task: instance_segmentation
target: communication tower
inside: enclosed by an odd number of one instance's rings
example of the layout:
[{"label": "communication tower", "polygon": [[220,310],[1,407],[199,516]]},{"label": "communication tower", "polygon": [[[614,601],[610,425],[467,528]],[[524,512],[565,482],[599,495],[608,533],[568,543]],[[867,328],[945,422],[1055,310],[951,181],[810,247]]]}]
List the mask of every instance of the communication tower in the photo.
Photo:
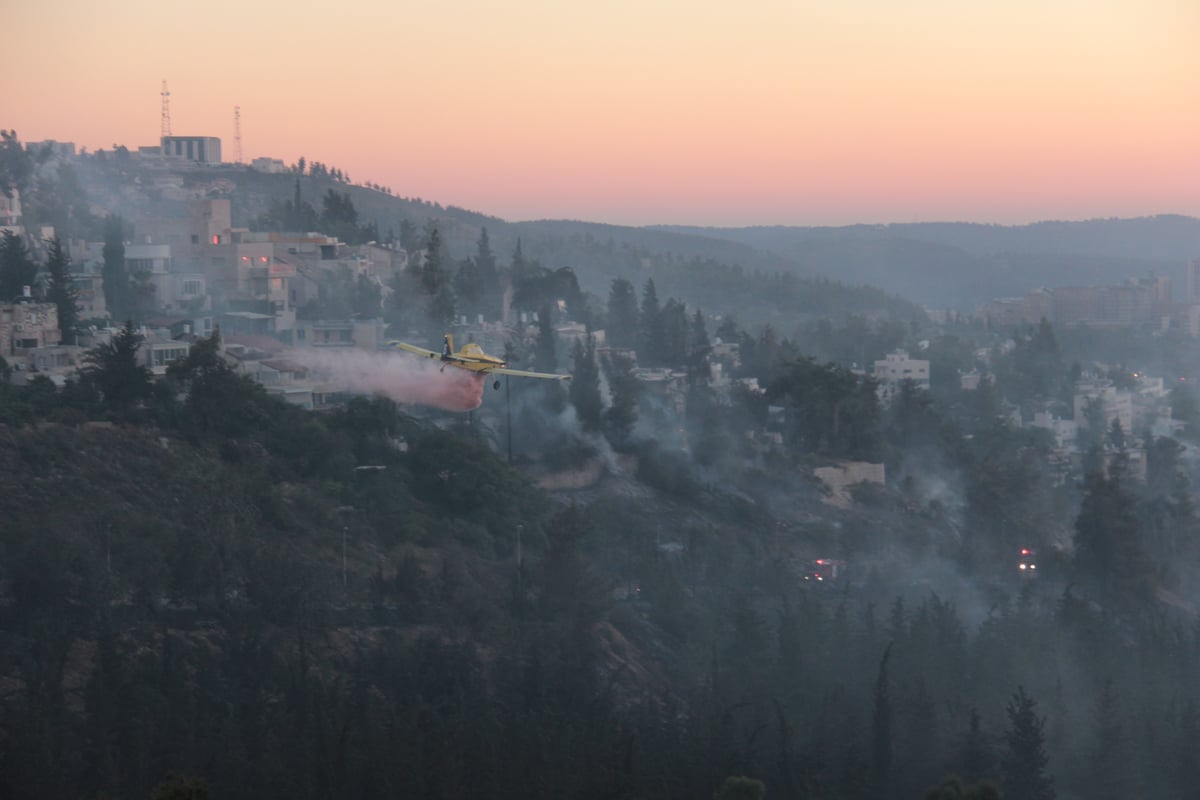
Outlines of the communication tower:
[{"label": "communication tower", "polygon": [[167,88],[167,83],[165,79],[162,81],[161,102],[161,137],[167,137],[172,135],[169,105],[169,99],[170,93]]},{"label": "communication tower", "polygon": [[240,106],[234,106],[235,162],[239,165],[243,163],[241,130],[240,123]]}]

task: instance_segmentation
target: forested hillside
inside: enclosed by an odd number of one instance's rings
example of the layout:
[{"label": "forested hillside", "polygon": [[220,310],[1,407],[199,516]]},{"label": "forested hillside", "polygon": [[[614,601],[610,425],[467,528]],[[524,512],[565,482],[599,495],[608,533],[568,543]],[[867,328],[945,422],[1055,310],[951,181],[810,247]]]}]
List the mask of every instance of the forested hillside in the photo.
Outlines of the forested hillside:
[{"label": "forested hillside", "polygon": [[[998,423],[982,396],[906,393],[887,410],[878,408],[871,383],[793,353],[768,360],[767,398],[784,408],[783,449],[764,453],[734,438],[740,421],[761,412],[751,396],[714,418],[698,391],[691,449],[679,450],[662,435],[589,433],[581,404],[577,431],[507,467],[465,416],[445,431],[376,397],[321,415],[284,405],[222,365],[214,340],[201,340],[161,384],[129,367],[130,341],[119,339],[62,392],[0,383],[0,556],[0,791],[12,797],[132,796],[202,787],[219,797],[427,796],[685,798],[711,795],[730,779],[745,775],[786,797],[919,797],[950,778],[1001,783],[1007,796],[1185,796],[1196,781],[1198,630],[1181,594],[1196,571],[1195,514],[1167,442],[1159,450],[1154,482],[1138,490],[1116,470],[1078,486],[1056,485],[1047,471],[1045,438]],[[808,469],[830,457],[882,457],[895,488],[861,487],[851,509],[831,507]],[[543,492],[528,477],[607,457],[601,478],[580,489]],[[1033,338],[1011,360],[1016,375],[1052,368]],[[1013,567],[1017,548],[1033,542],[1042,554],[1040,579],[1022,578]],[[534,391],[521,406],[536,425],[560,417]],[[833,555],[845,565],[835,580],[813,583],[810,564]],[[1057,535],[1075,539],[1076,558],[1052,545]]]},{"label": "forested hillside", "polygon": [[1040,287],[1109,285],[1152,273],[1171,277],[1178,293],[1186,284],[1185,265],[1200,252],[1200,220],[1175,215],[1145,218],[1036,223],[1022,226],[987,225],[949,222],[832,227],[770,226],[729,229],[673,226],[661,230],[719,238],[774,254],[785,261],[797,275],[828,277],[875,286],[935,309],[946,307],[970,312],[994,298],[1019,296]]}]

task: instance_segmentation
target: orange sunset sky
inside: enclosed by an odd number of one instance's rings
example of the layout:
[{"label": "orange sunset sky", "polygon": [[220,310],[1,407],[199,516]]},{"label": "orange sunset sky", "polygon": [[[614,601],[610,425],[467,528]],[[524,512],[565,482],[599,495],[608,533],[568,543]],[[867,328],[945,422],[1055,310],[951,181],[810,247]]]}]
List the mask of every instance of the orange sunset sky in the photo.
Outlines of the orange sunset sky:
[{"label": "orange sunset sky", "polygon": [[155,144],[160,133],[160,82],[168,81],[173,134],[220,136],[226,161],[235,158],[233,108],[240,105],[243,156],[317,160],[405,195],[468,208],[508,219],[569,218],[624,224],[833,224],[946,220],[1001,222],[1179,213],[1200,216],[1200,3],[1196,0],[810,0],[733,2],[622,0],[586,4],[564,0],[349,0],[321,3],[248,0],[182,4],[148,0],[7,0],[3,14],[7,52],[0,78],[0,124],[28,141],[57,138],[94,149]]}]

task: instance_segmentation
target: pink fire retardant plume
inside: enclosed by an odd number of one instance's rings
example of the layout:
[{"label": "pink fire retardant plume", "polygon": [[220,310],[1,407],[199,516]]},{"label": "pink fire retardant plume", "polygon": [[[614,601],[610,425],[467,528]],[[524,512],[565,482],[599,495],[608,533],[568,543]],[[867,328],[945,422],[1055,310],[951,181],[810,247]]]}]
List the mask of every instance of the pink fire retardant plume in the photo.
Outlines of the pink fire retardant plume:
[{"label": "pink fire retardant plume", "polygon": [[330,382],[354,391],[382,394],[400,403],[425,405],[452,411],[469,411],[480,406],[486,377],[452,366],[444,366],[439,362],[400,352],[370,352],[351,350],[334,353],[327,351],[302,350],[290,352],[287,357],[323,374]]}]

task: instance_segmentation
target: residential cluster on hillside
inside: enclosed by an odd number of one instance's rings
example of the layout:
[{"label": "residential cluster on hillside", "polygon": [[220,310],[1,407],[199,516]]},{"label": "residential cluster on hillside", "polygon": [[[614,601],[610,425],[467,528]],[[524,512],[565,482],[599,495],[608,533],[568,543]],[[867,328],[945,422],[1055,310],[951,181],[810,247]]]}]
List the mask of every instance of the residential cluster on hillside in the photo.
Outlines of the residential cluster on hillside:
[{"label": "residential cluster on hillside", "polygon": [[[124,220],[133,227],[121,241],[123,268],[137,281],[142,363],[160,376],[172,360],[186,353],[189,342],[219,329],[226,359],[274,393],[302,406],[316,409],[344,397],[347,388],[287,356],[297,350],[379,350],[385,341],[384,307],[398,275],[428,258],[424,249],[411,252],[398,244],[351,244],[323,231],[257,231],[234,225],[233,183],[202,170],[221,165],[220,139],[209,137],[164,137],[160,146],[120,150],[104,157],[129,159],[140,167],[134,179],[116,191],[137,207],[156,197],[165,201],[146,214]],[[105,274],[107,241],[65,240],[83,332],[73,342],[62,341],[54,305],[35,299],[46,294],[35,286],[0,303],[0,345],[18,384],[39,373],[62,385],[81,365],[85,351],[109,339],[124,316],[106,304]],[[450,327],[461,341],[476,341],[488,352],[502,353],[515,331],[527,339],[535,334],[538,314],[514,309],[511,288],[506,291],[498,320],[479,314],[457,316]],[[0,195],[0,229],[20,237],[37,260],[44,261],[46,244],[57,232],[44,225],[31,230],[22,214],[20,191],[13,189],[10,196]],[[637,367],[636,352],[623,352],[648,394],[675,404],[685,373],[663,368]],[[366,284],[376,297],[374,314],[339,307],[340,314],[326,315],[329,287],[335,280],[354,287]],[[73,143],[36,141],[25,146],[52,165],[78,158]],[[583,324],[565,319],[556,324],[556,336],[569,347],[589,333]],[[287,171],[278,159],[256,159],[251,168],[268,174]],[[733,384],[714,360],[714,383],[719,389]],[[603,329],[590,333],[607,356]],[[723,350],[729,364],[736,358],[736,344]]]},{"label": "residential cluster on hillside", "polygon": [[[119,190],[137,198],[162,197],[178,212],[161,210],[130,220],[133,232],[122,241],[124,265],[138,281],[143,364],[159,375],[195,341],[219,328],[226,359],[274,393],[305,408],[319,408],[338,401],[348,390],[295,357],[297,351],[379,350],[388,336],[382,310],[399,274],[426,261],[427,252],[373,242],[349,244],[323,231],[257,231],[234,225],[233,184],[216,172],[186,183],[181,176],[221,163],[220,140],[210,137],[164,137],[159,146],[119,154],[153,168]],[[30,288],[0,304],[0,348],[18,383],[38,373],[61,385],[80,365],[85,351],[108,338],[119,319],[105,303],[106,241],[66,241],[84,334],[74,342],[62,342],[54,304],[35,301],[42,294]],[[1054,325],[1147,328],[1200,333],[1200,262],[1190,264],[1186,301],[1173,304],[1167,278],[1132,279],[1122,286],[1040,289],[1016,300],[995,300],[977,313],[995,331],[1048,321]],[[1117,425],[1129,436],[1134,473],[1141,469],[1140,441],[1131,434],[1169,435],[1179,424],[1169,418],[1163,381],[1139,375],[1120,388],[1105,375],[1084,373],[1075,384],[1073,405],[1049,402],[1034,409],[999,408],[1012,424],[1046,429],[1052,435],[1062,475],[1076,468],[1088,443],[1104,435],[1088,428]],[[620,358],[629,364],[648,406],[680,419],[685,415],[690,374],[683,364],[640,363],[634,348],[613,346],[602,331],[564,318],[555,325],[556,337],[569,348],[591,336],[599,361]],[[515,309],[510,286],[494,320],[482,314],[458,315],[451,327],[461,341],[476,341],[488,352],[503,352],[516,331],[520,338],[533,339],[538,315]],[[931,387],[931,360],[898,348],[855,373],[873,378],[881,405],[891,404],[906,385],[925,392]],[[715,339],[707,355],[707,383],[720,404],[731,405],[735,390],[762,396],[765,388],[741,369],[739,343]],[[0,194],[0,229],[21,236],[38,255],[55,232],[44,227],[29,231],[22,216],[20,193]],[[326,294],[332,278],[370,287],[378,315],[340,307],[330,316]],[[992,350],[978,350],[974,368],[958,376],[960,389],[969,393],[999,380],[989,367]],[[49,159],[69,160],[77,156],[71,143],[43,142],[27,145]],[[770,426],[747,434],[763,452],[782,445],[783,436]],[[278,174],[289,169],[278,159],[256,159],[253,170]]]}]

